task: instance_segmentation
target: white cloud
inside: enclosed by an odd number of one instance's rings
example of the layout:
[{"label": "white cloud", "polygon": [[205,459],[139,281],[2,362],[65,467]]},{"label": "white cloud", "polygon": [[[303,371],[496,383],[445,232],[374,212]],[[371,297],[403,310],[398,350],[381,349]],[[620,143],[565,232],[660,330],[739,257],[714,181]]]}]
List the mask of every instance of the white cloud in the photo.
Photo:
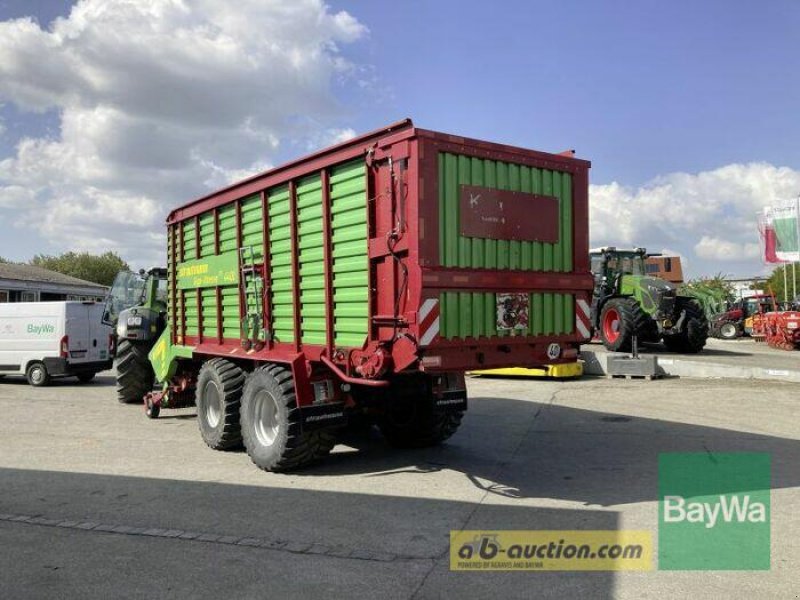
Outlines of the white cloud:
[{"label": "white cloud", "polygon": [[13,185],[0,188],[0,209],[21,209],[35,202],[35,194],[29,189],[21,186]]},{"label": "white cloud", "polygon": [[314,139],[323,130],[326,142],[341,139],[353,132],[335,127],[341,114],[330,88],[352,68],[339,49],[366,35],[368,30],[347,12],[334,13],[320,0],[241,0],[231,3],[208,0],[80,0],[67,18],[58,19],[45,30],[30,18],[0,22],[0,101],[12,102],[25,111],[58,110],[61,116],[60,134],[52,138],[22,138],[14,156],[0,161],[0,207],[19,207],[19,187],[32,192],[26,209],[15,211],[15,222],[22,227],[30,227],[67,248],[116,249],[136,260],[156,260],[165,250],[143,245],[149,235],[162,236],[163,218],[168,210],[214,188],[267,168],[283,140]]},{"label": "white cloud", "polygon": [[716,261],[727,262],[750,258],[756,259],[759,254],[759,243],[739,243],[713,237],[703,236],[700,240],[694,247],[694,251],[697,256],[701,258]]},{"label": "white cloud", "polygon": [[783,203],[797,197],[800,187],[800,171],[764,163],[730,164],[697,174],[675,173],[661,176],[635,189],[615,183],[591,186],[590,197],[592,245],[638,245],[652,248],[667,247],[686,258],[691,265],[690,277],[721,272],[733,274],[752,275],[762,271],[755,215],[766,205]]}]

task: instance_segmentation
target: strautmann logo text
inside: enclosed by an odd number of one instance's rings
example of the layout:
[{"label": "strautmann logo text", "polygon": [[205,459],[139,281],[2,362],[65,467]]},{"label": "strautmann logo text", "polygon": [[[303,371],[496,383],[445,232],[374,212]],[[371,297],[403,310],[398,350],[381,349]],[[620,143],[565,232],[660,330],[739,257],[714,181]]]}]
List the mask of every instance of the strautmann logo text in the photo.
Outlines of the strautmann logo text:
[{"label": "strautmann logo text", "polygon": [[770,568],[770,500],[771,470],[770,455],[761,453],[672,453],[659,455],[659,569],[676,570],[765,570]]}]

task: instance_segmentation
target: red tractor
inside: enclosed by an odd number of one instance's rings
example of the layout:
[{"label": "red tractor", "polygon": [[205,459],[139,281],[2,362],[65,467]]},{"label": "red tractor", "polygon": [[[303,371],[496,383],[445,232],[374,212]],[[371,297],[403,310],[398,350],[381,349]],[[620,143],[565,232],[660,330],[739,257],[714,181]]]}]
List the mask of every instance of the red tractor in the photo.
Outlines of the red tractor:
[{"label": "red tractor", "polygon": [[746,298],[742,298],[733,303],[728,310],[713,317],[710,324],[710,335],[717,338],[728,339],[733,339],[749,333],[744,323],[754,315],[776,311],[776,304],[772,295],[764,294],[758,294]]}]

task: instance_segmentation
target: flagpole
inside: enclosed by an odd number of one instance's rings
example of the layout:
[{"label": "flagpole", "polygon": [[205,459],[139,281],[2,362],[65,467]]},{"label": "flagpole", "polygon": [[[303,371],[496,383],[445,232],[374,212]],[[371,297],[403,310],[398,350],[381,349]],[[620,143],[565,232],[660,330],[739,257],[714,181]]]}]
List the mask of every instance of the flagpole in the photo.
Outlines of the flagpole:
[{"label": "flagpole", "polygon": [[[795,203],[795,220],[796,226],[795,230],[797,243],[795,247],[799,257],[800,255],[800,194],[798,194]],[[792,302],[794,302],[797,297],[796,284],[796,261],[792,263],[793,284],[792,289],[793,289]]]}]

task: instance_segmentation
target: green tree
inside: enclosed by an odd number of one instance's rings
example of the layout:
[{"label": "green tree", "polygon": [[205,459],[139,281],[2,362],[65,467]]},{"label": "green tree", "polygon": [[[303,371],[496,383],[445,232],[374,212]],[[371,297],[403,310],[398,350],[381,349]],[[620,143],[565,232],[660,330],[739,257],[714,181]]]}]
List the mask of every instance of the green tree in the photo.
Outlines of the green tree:
[{"label": "green tree", "polygon": [[0,256],[0,263],[10,263],[10,261],[6,259],[5,258]]},{"label": "green tree", "polygon": [[128,264],[115,252],[108,251],[101,255],[93,255],[86,252],[81,253],[71,252],[64,253],[58,256],[42,255],[37,255],[31,260],[31,264],[77,278],[107,286],[111,285],[117,273],[121,270],[129,270]]},{"label": "green tree", "polygon": [[[793,269],[791,263],[783,265],[777,266],[767,280],[764,286],[765,293],[772,291],[775,295],[777,301],[783,302],[787,299],[791,301],[795,292],[800,296],[800,265]],[[786,274],[786,287],[784,287],[784,270]],[[794,285],[792,283],[794,276]]]}]

